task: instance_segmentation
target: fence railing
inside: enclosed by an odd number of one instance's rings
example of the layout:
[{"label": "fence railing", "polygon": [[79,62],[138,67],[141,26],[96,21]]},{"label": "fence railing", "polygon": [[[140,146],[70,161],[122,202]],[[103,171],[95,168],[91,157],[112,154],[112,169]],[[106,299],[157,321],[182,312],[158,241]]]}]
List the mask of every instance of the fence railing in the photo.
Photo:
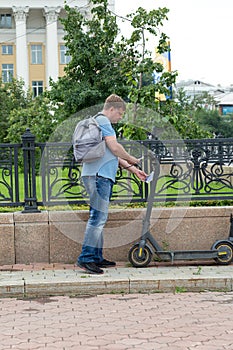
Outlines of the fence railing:
[{"label": "fence railing", "polygon": [[[142,160],[141,166],[149,174],[153,168],[148,154],[152,152],[156,157],[159,166],[157,182],[154,198],[156,202],[173,201],[214,200],[233,199],[233,138],[219,139],[185,140],[170,140],[120,141],[129,152]],[[73,161],[71,143],[37,143],[34,136],[28,129],[22,136],[22,144],[0,144],[0,206],[20,206],[24,208],[23,212],[38,212],[38,206],[81,204],[86,203],[88,199],[81,178],[81,166]],[[116,183],[113,188],[112,200],[117,203],[146,202],[150,189],[150,184],[144,183],[140,181],[126,170],[119,170]]]}]

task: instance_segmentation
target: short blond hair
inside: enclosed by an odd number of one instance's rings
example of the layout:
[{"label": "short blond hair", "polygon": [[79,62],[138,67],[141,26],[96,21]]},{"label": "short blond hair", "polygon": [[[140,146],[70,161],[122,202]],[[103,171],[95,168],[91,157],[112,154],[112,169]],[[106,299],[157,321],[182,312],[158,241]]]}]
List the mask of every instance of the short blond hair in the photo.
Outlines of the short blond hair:
[{"label": "short blond hair", "polygon": [[111,108],[112,107],[117,108],[115,109],[119,109],[122,108],[125,112],[126,108],[126,104],[124,100],[119,96],[115,94],[111,94],[105,101],[104,105],[104,109],[107,110]]}]

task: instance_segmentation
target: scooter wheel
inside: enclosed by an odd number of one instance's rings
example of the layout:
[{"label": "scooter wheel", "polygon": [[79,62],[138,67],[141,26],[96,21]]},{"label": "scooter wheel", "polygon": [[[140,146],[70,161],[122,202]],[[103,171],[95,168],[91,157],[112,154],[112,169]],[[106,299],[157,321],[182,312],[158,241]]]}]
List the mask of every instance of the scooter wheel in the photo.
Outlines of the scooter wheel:
[{"label": "scooter wheel", "polygon": [[141,257],[139,255],[139,243],[136,243],[129,251],[128,258],[130,263],[135,267],[145,267],[151,262],[152,254],[148,246],[145,246]]},{"label": "scooter wheel", "polygon": [[233,248],[231,244],[227,242],[221,242],[215,245],[217,246],[213,247],[218,251],[218,258],[217,256],[214,260],[219,264],[223,265],[227,265],[231,263],[233,258]]}]

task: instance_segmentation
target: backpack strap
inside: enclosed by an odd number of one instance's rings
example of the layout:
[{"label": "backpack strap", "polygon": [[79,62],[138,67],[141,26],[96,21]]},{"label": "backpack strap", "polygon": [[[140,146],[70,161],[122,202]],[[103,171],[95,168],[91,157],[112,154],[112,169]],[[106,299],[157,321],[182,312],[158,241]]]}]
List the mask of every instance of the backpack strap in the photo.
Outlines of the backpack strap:
[{"label": "backpack strap", "polygon": [[99,112],[95,115],[94,116],[93,118],[96,118],[101,115],[103,116],[105,115],[101,112]]},{"label": "backpack strap", "polygon": [[[96,119],[97,117],[102,115],[103,116],[105,115],[101,112],[99,112],[92,118]],[[96,120],[96,122],[97,124],[100,130],[101,130],[101,128],[98,123]],[[102,137],[102,140],[104,140],[104,137]]]}]

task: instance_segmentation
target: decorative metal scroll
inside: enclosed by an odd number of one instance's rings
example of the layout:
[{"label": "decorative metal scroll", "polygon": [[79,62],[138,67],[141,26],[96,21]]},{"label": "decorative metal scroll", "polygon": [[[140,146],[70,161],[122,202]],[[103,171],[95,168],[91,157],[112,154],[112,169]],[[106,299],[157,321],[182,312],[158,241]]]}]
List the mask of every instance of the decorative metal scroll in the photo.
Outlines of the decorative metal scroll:
[{"label": "decorative metal scroll", "polygon": [[7,166],[5,167],[0,167],[1,174],[0,175],[1,180],[0,181],[0,201],[12,201],[13,197],[12,178],[12,171],[11,167],[7,167]]},{"label": "decorative metal scroll", "polygon": [[0,206],[10,206],[19,204],[19,188],[18,183],[19,185],[18,170],[18,151],[19,145],[2,144],[4,145],[0,145]]},{"label": "decorative metal scroll", "polygon": [[71,145],[67,143],[51,143],[43,147],[41,161],[41,175],[44,180],[42,184],[42,192],[43,204],[66,204],[70,201],[80,203],[84,202],[87,197],[86,192],[81,180],[81,168],[73,160],[71,149]]},{"label": "decorative metal scroll", "polygon": [[233,148],[232,139],[212,139],[210,140],[191,140],[155,141],[148,146],[151,148],[160,160],[160,173],[158,178],[155,196],[155,200],[185,200],[204,199],[209,200],[220,199],[233,199]]},{"label": "decorative metal scroll", "polygon": [[[152,171],[151,165],[148,161],[148,155],[149,149],[159,160],[160,168],[154,197],[155,201],[168,201],[202,199],[233,199],[233,177],[232,168],[233,150],[232,139],[213,139],[209,140],[151,140],[130,142],[125,140],[121,141],[125,149],[130,153],[139,158],[144,157],[141,166],[148,174]],[[75,163],[72,159],[72,152],[69,144],[46,144],[47,163],[46,167],[47,185],[46,194],[47,192],[46,202],[50,203],[54,202],[85,203],[87,199],[87,195],[81,179],[81,166]],[[112,198],[114,202],[135,202],[146,201],[150,189],[149,185],[140,181],[126,170],[119,170],[116,179],[116,183],[113,188],[113,196]]]},{"label": "decorative metal scroll", "polygon": [[[87,202],[88,197],[81,178],[82,165],[76,163],[73,158],[71,145],[63,143],[51,143],[41,147],[42,152],[41,163],[41,175],[44,179],[42,187],[42,200],[43,204],[57,204],[74,203],[82,204]],[[130,176],[128,171],[119,169],[116,179],[116,183],[113,188],[113,200],[118,201],[137,201],[143,200],[143,194],[144,190],[142,182],[137,179],[134,175]],[[138,157],[142,155],[142,147],[140,143],[136,142],[135,143],[127,144],[126,147],[132,154],[138,154]]]},{"label": "decorative metal scroll", "polygon": [[[154,197],[154,201],[200,200],[233,199],[233,138],[227,139],[219,139],[189,140],[156,140],[134,141],[120,140],[126,150],[138,158],[142,158],[140,165],[145,172],[149,174],[153,170],[152,163],[148,160],[152,155],[158,160],[159,168]],[[30,180],[36,188],[36,201],[38,205],[79,204],[86,203],[87,195],[81,179],[81,166],[73,161],[71,143],[35,143],[31,142],[30,149],[33,153],[35,148],[36,161],[34,165],[36,169],[30,169],[33,163],[23,164],[31,174]],[[23,196],[23,171],[19,172],[18,168],[23,169],[22,158],[22,145],[0,144],[0,206],[7,205],[15,206],[24,205]],[[141,182],[127,170],[119,169],[113,189],[113,202],[146,202],[150,189],[150,184]]]}]

